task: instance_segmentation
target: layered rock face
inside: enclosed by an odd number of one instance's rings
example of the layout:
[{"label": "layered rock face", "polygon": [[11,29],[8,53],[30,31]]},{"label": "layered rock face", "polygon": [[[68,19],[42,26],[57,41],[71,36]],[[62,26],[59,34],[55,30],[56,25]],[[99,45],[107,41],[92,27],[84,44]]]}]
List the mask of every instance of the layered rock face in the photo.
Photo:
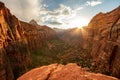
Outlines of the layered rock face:
[{"label": "layered rock face", "polygon": [[24,35],[23,28],[20,23],[18,19],[13,15],[10,12],[1,1],[0,3],[0,80],[12,80],[14,79],[14,75],[19,76],[17,75],[22,73],[20,72],[26,70],[27,67],[30,63],[29,52],[27,46],[26,47],[27,43]]},{"label": "layered rock face", "polygon": [[24,22],[20,21],[13,15],[10,12],[1,1],[0,3],[0,80],[11,80],[15,79],[21,74],[26,71],[27,71],[27,67],[31,64],[30,53],[31,52],[36,50],[40,48],[46,40],[57,37],[56,36],[56,34],[53,30],[46,26],[42,26],[36,25],[31,23],[31,24]]},{"label": "layered rock face", "polygon": [[100,13],[95,16],[91,21],[88,26],[91,30],[92,36],[91,36],[93,39],[93,44],[91,54],[96,63],[97,66],[101,73],[101,71],[104,73],[109,73],[109,74],[120,78],[120,7],[119,7],[114,10],[110,12],[103,14],[105,13]]},{"label": "layered rock face", "polygon": [[101,74],[97,74],[88,72],[84,69],[80,67],[75,64],[71,63],[70,63],[66,65],[56,64],[52,64],[47,66],[43,66],[39,68],[36,68],[26,73],[17,79],[18,80],[117,80],[119,79],[107,76]]}]

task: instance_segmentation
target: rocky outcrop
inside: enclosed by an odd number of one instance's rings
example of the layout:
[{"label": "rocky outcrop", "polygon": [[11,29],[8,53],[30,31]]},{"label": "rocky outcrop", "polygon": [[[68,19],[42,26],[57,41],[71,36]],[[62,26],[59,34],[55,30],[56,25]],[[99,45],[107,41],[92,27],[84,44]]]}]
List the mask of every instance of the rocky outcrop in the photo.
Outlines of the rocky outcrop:
[{"label": "rocky outcrop", "polygon": [[26,45],[27,45],[26,39],[24,35],[23,27],[21,25],[19,21],[15,16],[10,13],[10,12],[1,1],[0,3],[0,80],[11,80],[15,79],[13,78],[20,75],[17,74],[21,74],[21,72],[26,70],[28,65],[30,64],[29,50],[28,49]]},{"label": "rocky outcrop", "polygon": [[71,63],[66,65],[56,64],[52,64],[47,66],[43,66],[39,68],[36,68],[26,73],[17,79],[18,80],[31,80],[29,79],[34,80],[119,80],[116,78],[112,78],[114,77],[107,76],[97,73],[92,73],[88,72],[84,69],[80,67],[73,63]]},{"label": "rocky outcrop", "polygon": [[93,39],[93,44],[91,54],[93,58],[96,63],[97,67],[98,68],[100,72],[106,73],[120,78],[120,61],[119,63],[120,59],[120,7],[119,7],[114,10],[110,12],[106,13],[100,13],[95,16],[91,21],[88,26],[91,30],[92,35],[91,36]]}]

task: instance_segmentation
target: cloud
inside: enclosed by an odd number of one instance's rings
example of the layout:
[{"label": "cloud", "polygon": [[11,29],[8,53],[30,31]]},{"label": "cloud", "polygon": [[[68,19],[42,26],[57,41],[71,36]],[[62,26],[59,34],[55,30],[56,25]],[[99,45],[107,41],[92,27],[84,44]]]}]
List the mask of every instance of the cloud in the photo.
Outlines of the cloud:
[{"label": "cloud", "polygon": [[88,6],[95,6],[103,3],[102,2],[101,0],[94,1],[96,0],[91,0],[93,1],[87,1],[86,4]]},{"label": "cloud", "polygon": [[38,18],[39,14],[39,10],[43,7],[41,6],[40,5],[40,0],[33,0],[35,1],[29,0],[2,0],[2,3],[3,1],[8,8],[9,8],[12,13],[12,14],[16,15],[19,19],[26,21],[31,21],[29,20],[34,19]]},{"label": "cloud", "polygon": [[[66,6],[62,4],[61,4],[57,7],[59,8],[57,8],[52,11],[45,8],[46,9],[41,9],[39,13],[41,14],[39,14],[40,18],[40,22],[41,21],[46,24],[56,25],[60,25],[64,24],[64,20],[63,22],[64,19],[72,14],[72,9],[68,6]],[[38,23],[43,24],[41,22]]]},{"label": "cloud", "polygon": [[45,8],[41,10],[40,11],[40,17],[39,24],[42,24],[47,25],[52,27],[56,27],[57,26],[58,27],[65,26],[72,27],[69,25],[72,19],[73,21],[74,19],[79,17],[77,16],[80,16],[79,10],[80,12],[83,8],[84,7],[79,7],[81,6],[74,8],[76,9],[72,9],[71,7],[61,4],[55,9],[53,10],[52,11],[47,9],[48,8]]},{"label": "cloud", "polygon": [[43,4],[43,7],[48,7],[48,5],[47,4]]},{"label": "cloud", "polygon": [[[84,8],[80,6],[73,8],[72,8],[69,6],[67,6],[63,4],[58,4],[60,5],[53,10],[49,10],[49,5],[42,3],[42,0],[33,0],[35,1],[29,0],[2,0],[10,10],[12,13],[13,14],[21,20],[29,22],[29,21],[33,19],[37,21],[39,23],[37,24],[43,25],[47,25],[53,27],[64,27],[62,26],[68,27],[73,27],[71,26],[75,27],[74,26],[73,24],[76,24],[77,23],[73,22],[74,23],[71,22],[74,21],[78,21],[77,25],[79,22],[80,21],[76,19],[79,18],[80,14],[80,11]],[[72,24],[73,25],[70,25],[71,24],[72,23]]]},{"label": "cloud", "polygon": [[62,25],[62,23],[55,21],[50,21],[46,23],[49,23],[47,24],[54,25]]},{"label": "cloud", "polygon": [[71,12],[71,8],[62,4],[61,3],[58,7],[57,9],[56,7],[56,9],[52,11],[45,10],[43,11],[50,15],[54,16],[65,15],[69,15]]},{"label": "cloud", "polygon": [[83,7],[79,7],[74,10],[79,11],[83,9]]},{"label": "cloud", "polygon": [[71,8],[62,4],[60,4],[57,10],[62,12],[60,13],[64,15],[69,15],[71,12]]},{"label": "cloud", "polygon": [[61,14],[60,12],[54,11],[49,11],[48,14],[53,16],[57,16]]}]

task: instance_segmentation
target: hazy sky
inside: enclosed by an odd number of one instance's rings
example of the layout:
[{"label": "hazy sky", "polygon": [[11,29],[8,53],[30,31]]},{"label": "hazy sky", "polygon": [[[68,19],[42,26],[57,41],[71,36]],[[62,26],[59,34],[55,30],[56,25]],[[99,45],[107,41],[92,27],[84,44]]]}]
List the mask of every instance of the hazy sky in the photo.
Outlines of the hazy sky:
[{"label": "hazy sky", "polygon": [[11,10],[12,14],[13,14],[19,18],[21,20],[29,22],[32,19],[36,20],[39,24],[43,25],[47,25],[51,27],[66,28],[78,27],[80,26],[87,25],[93,16],[100,12],[108,12],[114,9],[120,5],[120,0],[0,0],[1,1],[5,3],[7,7]]}]

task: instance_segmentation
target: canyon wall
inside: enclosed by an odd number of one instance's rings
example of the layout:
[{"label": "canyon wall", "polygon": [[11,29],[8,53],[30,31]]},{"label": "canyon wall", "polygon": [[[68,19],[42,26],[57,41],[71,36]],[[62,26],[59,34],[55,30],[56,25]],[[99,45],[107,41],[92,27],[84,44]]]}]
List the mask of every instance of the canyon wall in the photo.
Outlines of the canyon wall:
[{"label": "canyon wall", "polygon": [[114,76],[120,78],[120,64],[119,60],[120,56],[120,6],[112,11],[107,13],[103,13],[101,12],[95,16],[93,18],[90,22],[88,26],[86,27],[80,28],[82,29],[77,29],[77,28],[64,31],[62,34],[64,35],[60,36],[60,38],[64,41],[70,44],[77,46],[77,45],[81,46],[85,49],[91,48],[89,49],[92,50],[88,53],[90,53],[92,57],[94,62],[95,62],[94,66],[98,66],[96,68],[98,71],[99,72]]},{"label": "canyon wall", "polygon": [[24,22],[18,20],[15,16],[10,13],[10,10],[5,7],[4,3],[0,2],[0,80],[13,80],[15,79],[22,74],[28,70],[28,66],[32,65],[31,64],[31,60],[30,55],[31,52],[36,50],[39,49],[46,40],[49,39],[56,37],[55,34],[55,32],[53,30],[46,26],[42,26],[31,24]]},{"label": "canyon wall", "polygon": [[93,18],[87,27],[91,29],[91,34],[92,32],[91,38],[93,38],[92,44],[93,43],[91,54],[97,66],[97,67],[99,70],[101,72],[112,75],[113,76],[119,77],[120,79],[120,7],[119,7],[114,10],[110,12],[106,13],[100,13],[98,14],[94,17]]},{"label": "canyon wall", "polygon": [[8,80],[6,79],[13,80],[14,78],[14,76],[18,76],[18,74],[21,74],[21,71],[26,70],[28,65],[30,64],[30,60],[29,55],[30,54],[27,46],[26,46],[27,44],[26,39],[23,32],[23,28],[20,23],[20,22],[15,16],[11,14],[9,10],[6,8],[4,4],[0,2],[0,78],[1,78],[0,80]]}]

